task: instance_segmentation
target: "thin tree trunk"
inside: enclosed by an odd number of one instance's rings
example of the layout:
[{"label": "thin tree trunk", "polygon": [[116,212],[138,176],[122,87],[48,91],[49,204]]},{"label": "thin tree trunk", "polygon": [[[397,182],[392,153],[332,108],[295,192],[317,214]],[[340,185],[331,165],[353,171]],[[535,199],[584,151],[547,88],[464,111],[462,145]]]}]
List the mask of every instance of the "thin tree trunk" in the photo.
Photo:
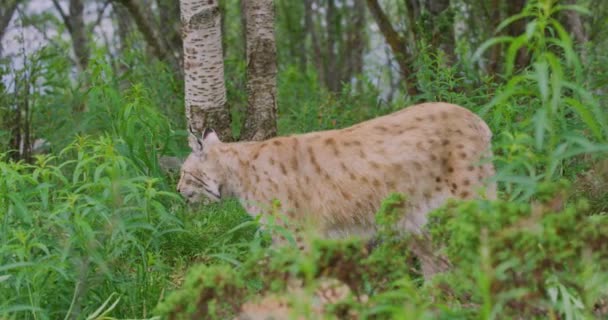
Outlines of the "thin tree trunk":
[{"label": "thin tree trunk", "polygon": [[346,21],[347,25],[345,47],[341,51],[341,55],[345,57],[341,72],[340,73],[340,82],[348,83],[352,80],[353,76],[361,73],[363,66],[363,54],[365,47],[366,40],[365,27],[365,4],[364,0],[353,0],[353,6],[348,8],[347,10],[352,13]]},{"label": "thin tree trunk", "polygon": [[87,68],[90,54],[89,42],[87,37],[83,14],[84,14],[84,6],[81,0],[69,0],[69,10],[67,14],[63,10],[58,0],[52,0],[53,4],[59,13],[72,39],[72,46],[76,59],[76,63],[79,70],[81,72]]},{"label": "thin tree trunk", "polygon": [[1,42],[11,20],[14,13],[20,1],[16,0],[7,0],[7,3],[0,8],[0,57],[2,54],[3,49],[1,43]]},{"label": "thin tree trunk", "polygon": [[203,132],[205,128],[210,128],[215,130],[223,141],[228,141],[232,140],[230,111],[226,102],[226,92],[224,80],[224,64],[222,51],[221,18],[218,0],[181,0],[181,16],[183,31],[185,90],[186,116],[190,127],[195,131]]},{"label": "thin tree trunk", "polygon": [[417,22],[421,14],[419,5],[417,0],[405,0],[405,5],[407,20],[407,27],[406,40],[408,48],[407,49],[410,56],[410,61],[414,60],[418,53],[418,34],[424,32],[420,32],[419,27],[417,27]]},{"label": "thin tree trunk", "polygon": [[[365,4],[364,0],[354,0],[354,17],[353,28],[354,26],[353,34],[353,38],[354,44],[352,48],[351,71],[351,77],[354,75],[361,74],[363,70],[363,60],[364,52],[366,45],[366,37],[367,35],[363,33],[365,29]],[[356,36],[356,32],[360,33],[359,37]]]},{"label": "thin tree trunk", "polygon": [[87,37],[85,24],[84,21],[84,6],[81,0],[70,0],[69,5],[69,18],[71,29],[73,47],[80,72],[84,71],[88,67],[90,52],[89,42]]},{"label": "thin tree trunk", "polygon": [[327,31],[326,44],[326,58],[324,66],[325,66],[325,83],[331,92],[337,92],[339,89],[339,63],[338,63],[335,49],[337,44],[338,33],[336,28],[337,22],[337,14],[334,0],[327,0],[326,21]]},{"label": "thin tree trunk", "polygon": [[[497,44],[491,48],[489,58],[489,62],[487,68],[488,73],[493,74],[497,74],[501,68],[501,63],[502,59],[501,54],[503,48],[503,44]],[[501,20],[500,11],[500,0],[492,0],[492,8],[494,8],[491,12],[491,16],[489,16],[491,10],[486,10],[488,13],[487,17],[489,18],[492,30],[495,30]],[[471,17],[470,19],[475,20],[475,17]]]},{"label": "thin tree trunk", "polygon": [[445,54],[449,63],[453,63],[455,60],[455,53],[454,49],[455,45],[454,30],[454,23],[453,14],[451,13],[450,0],[428,0],[425,4],[428,11],[431,15],[431,19],[429,19],[431,24],[429,27],[432,31],[431,36],[431,43],[432,47],[441,49]]},{"label": "thin tree trunk", "polygon": [[577,43],[582,44],[587,43],[585,42],[589,41],[579,14],[576,12],[571,10],[567,10],[566,13],[568,24],[569,29]]},{"label": "thin tree trunk", "polygon": [[[297,49],[297,53],[298,59],[300,63],[300,69],[302,73],[306,73],[308,66],[308,60],[306,42],[306,36],[308,28],[306,24],[307,22],[307,17],[302,15],[302,21],[298,21],[299,31],[300,38],[296,45]],[[302,24],[303,22],[303,30],[302,28]]]},{"label": "thin tree trunk", "polygon": [[413,75],[413,70],[408,60],[407,49],[407,45],[405,41],[394,28],[386,15],[380,6],[377,0],[366,0],[369,9],[373,17],[385,39],[385,40],[391,48],[400,68],[401,75],[406,85],[407,89],[409,95],[416,95],[418,91],[415,85],[415,81],[413,81],[409,78]]},{"label": "thin tree trunk", "polygon": [[246,0],[247,44],[247,77],[248,109],[241,138],[247,140],[263,140],[276,135],[276,76],[277,72],[275,36],[274,27],[275,14],[273,0]]},{"label": "thin tree trunk", "polygon": [[[566,24],[568,27],[568,29],[573,36],[577,44],[581,45],[580,50],[581,59],[585,63],[587,60],[587,51],[585,45],[589,40],[588,36],[579,13],[573,10],[565,10],[566,20]],[[568,0],[566,4],[576,4],[576,0]]]},{"label": "thin tree trunk", "polygon": [[124,53],[129,47],[129,37],[132,31],[132,26],[130,16],[127,10],[123,5],[118,3],[114,3],[113,7],[113,11],[117,25],[117,31],[119,46],[118,48],[119,52]]},{"label": "thin tree trunk", "polygon": [[166,40],[167,45],[173,56],[177,57],[178,61],[182,63],[183,45],[181,35],[181,25],[179,1],[171,0],[157,0],[159,15],[159,20],[160,32]]},{"label": "thin tree trunk", "polygon": [[[519,36],[525,33],[526,31],[527,20],[523,19],[520,19],[509,25],[508,30],[509,35],[514,36]],[[525,48],[521,48],[517,53],[515,64],[515,68],[521,69],[525,68],[529,65],[530,58]],[[508,15],[512,16],[522,12],[526,4],[527,0],[510,0],[508,6]]]},{"label": "thin tree trunk", "polygon": [[[118,48],[119,55],[123,55],[129,49],[130,37],[132,30],[132,23],[130,15],[126,9],[122,4],[117,3],[113,3],[113,8],[112,12],[114,16],[114,20],[116,21],[117,34],[118,38]],[[116,73],[120,75],[120,88],[125,91],[130,85],[127,79],[121,76],[128,71],[128,66],[123,63],[115,63],[115,67]]]},{"label": "thin tree trunk", "polygon": [[319,79],[324,79],[323,68],[323,59],[319,42],[319,40],[317,35],[313,17],[314,13],[312,7],[314,0],[304,0],[305,10],[305,25],[306,33],[310,36],[312,49],[313,49],[313,58],[316,69],[319,74],[318,75]]},{"label": "thin tree trunk", "polygon": [[143,37],[152,50],[152,54],[160,60],[166,61],[174,70],[177,73],[181,73],[179,62],[169,49],[165,39],[161,34],[158,28],[155,24],[152,12],[149,6],[140,4],[138,0],[114,0],[124,5],[130,14]]},{"label": "thin tree trunk", "polygon": [[420,17],[421,11],[419,0],[405,0],[405,4],[408,9],[410,16],[412,22],[416,21]]}]

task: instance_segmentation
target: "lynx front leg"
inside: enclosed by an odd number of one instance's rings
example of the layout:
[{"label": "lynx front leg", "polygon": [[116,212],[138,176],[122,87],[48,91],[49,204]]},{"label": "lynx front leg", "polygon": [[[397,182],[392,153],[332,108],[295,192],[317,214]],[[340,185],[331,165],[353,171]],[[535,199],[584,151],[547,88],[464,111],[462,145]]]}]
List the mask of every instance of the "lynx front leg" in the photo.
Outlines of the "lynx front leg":
[{"label": "lynx front leg", "polygon": [[429,234],[425,232],[421,234],[411,236],[409,245],[410,249],[420,262],[422,274],[425,280],[430,280],[433,275],[447,271],[451,265],[448,258],[438,253],[433,247],[431,238]]}]

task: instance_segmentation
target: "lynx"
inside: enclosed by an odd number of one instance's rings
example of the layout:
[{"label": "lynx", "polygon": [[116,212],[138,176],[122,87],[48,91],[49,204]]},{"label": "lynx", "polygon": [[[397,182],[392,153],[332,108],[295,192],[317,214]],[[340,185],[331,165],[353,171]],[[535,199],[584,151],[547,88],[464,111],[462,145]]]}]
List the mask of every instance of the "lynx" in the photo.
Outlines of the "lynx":
[{"label": "lynx", "polygon": [[189,140],[192,152],[182,166],[178,190],[189,202],[197,202],[206,198],[212,202],[231,197],[237,197],[250,215],[255,216],[269,211],[273,200],[279,200],[283,212],[293,220],[308,220],[325,236],[334,238],[352,235],[371,236],[375,233],[374,216],[382,200],[392,192],[404,193],[408,198],[403,217],[395,228],[407,232],[419,233],[426,222],[427,213],[443,204],[449,198],[469,199],[478,196],[481,189],[487,197],[495,197],[495,185],[483,182],[493,174],[493,164],[482,160],[490,155],[491,131],[483,120],[465,108],[447,103],[423,103],[343,129],[317,132],[275,138],[258,142],[221,143],[214,131],[206,130],[200,139],[191,134]]}]

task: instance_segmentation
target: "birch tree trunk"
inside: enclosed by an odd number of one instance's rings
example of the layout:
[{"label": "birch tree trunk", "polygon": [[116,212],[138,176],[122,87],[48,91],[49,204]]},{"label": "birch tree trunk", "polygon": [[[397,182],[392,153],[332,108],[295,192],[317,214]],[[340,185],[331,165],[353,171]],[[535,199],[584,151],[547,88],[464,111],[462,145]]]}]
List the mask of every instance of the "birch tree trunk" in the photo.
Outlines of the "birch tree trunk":
[{"label": "birch tree trunk", "polygon": [[263,140],[276,135],[276,81],[277,69],[274,25],[275,13],[272,0],[245,0],[247,41],[247,78],[248,108],[241,139],[248,140]]},{"label": "birch tree trunk", "polygon": [[230,112],[226,102],[226,92],[224,80],[224,69],[222,49],[221,19],[218,0],[181,0],[181,14],[184,57],[185,94],[186,115],[189,127],[201,133],[206,128],[211,128],[215,130],[223,141],[232,141]]}]

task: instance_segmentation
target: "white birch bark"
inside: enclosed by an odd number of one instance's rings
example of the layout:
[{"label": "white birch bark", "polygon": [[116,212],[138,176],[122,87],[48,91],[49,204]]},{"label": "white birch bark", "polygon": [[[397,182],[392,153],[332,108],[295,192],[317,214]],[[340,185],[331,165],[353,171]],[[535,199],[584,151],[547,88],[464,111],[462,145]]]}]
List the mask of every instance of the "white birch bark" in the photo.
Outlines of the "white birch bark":
[{"label": "white birch bark", "polygon": [[231,123],[230,113],[226,103],[226,92],[224,80],[224,70],[222,49],[221,18],[218,0],[181,0],[180,4],[181,12],[183,45],[184,51],[185,101],[188,124],[194,131],[203,132],[205,128],[213,128],[224,141],[232,140],[230,121]]},{"label": "white birch bark", "polygon": [[241,138],[245,140],[263,140],[276,135],[276,81],[277,69],[275,35],[274,27],[275,13],[274,5],[272,0],[245,0],[246,26],[247,75],[248,110]]}]

